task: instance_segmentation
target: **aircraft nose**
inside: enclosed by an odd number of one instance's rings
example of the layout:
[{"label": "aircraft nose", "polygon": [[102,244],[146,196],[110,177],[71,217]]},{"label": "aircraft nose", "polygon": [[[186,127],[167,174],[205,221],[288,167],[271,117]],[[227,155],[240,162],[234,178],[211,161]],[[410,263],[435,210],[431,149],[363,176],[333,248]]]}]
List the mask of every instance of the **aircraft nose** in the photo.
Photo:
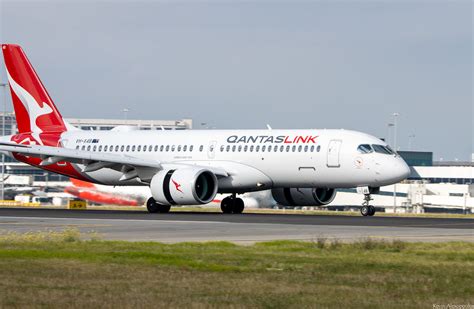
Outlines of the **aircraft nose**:
[{"label": "aircraft nose", "polygon": [[411,173],[411,169],[410,168],[404,160],[400,157],[398,159],[399,162],[398,163],[399,176],[400,180],[401,181],[409,177]]},{"label": "aircraft nose", "polygon": [[382,177],[379,179],[383,185],[388,185],[392,184],[397,183],[406,179],[412,173],[409,167],[406,163],[402,158],[397,156],[391,158],[383,164],[381,164],[381,173]]}]

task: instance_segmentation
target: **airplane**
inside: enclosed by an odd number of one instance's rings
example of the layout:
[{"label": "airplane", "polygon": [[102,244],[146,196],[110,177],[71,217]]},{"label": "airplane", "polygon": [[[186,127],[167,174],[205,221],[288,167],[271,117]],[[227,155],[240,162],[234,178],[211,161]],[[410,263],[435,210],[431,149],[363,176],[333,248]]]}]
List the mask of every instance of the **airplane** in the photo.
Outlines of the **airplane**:
[{"label": "airplane", "polygon": [[167,213],[173,205],[196,205],[210,203],[218,193],[229,194],[221,203],[221,211],[226,214],[241,214],[246,204],[237,194],[270,189],[275,200],[281,205],[326,205],[333,200],[338,188],[357,188],[365,197],[360,211],[363,216],[373,216],[376,208],[370,204],[371,194],[376,194],[381,186],[397,183],[407,178],[411,171],[404,160],[383,141],[371,135],[356,131],[339,129],[257,130],[201,130],[143,131],[126,129],[118,127],[108,131],[81,131],[64,120],[20,46],[13,44],[2,44],[2,50],[19,132],[14,135],[1,137],[0,150],[7,152],[19,161],[53,172],[81,180],[112,186],[131,185],[149,187],[151,196],[146,203],[149,213]]}]

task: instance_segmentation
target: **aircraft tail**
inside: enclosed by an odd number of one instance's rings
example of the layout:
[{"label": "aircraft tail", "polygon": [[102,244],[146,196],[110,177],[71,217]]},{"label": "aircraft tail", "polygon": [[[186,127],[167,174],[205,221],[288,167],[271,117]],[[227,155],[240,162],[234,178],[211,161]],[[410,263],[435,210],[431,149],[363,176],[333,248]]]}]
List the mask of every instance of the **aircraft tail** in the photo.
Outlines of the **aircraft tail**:
[{"label": "aircraft tail", "polygon": [[20,46],[12,44],[2,44],[2,49],[4,57],[8,80],[15,112],[19,133],[32,133],[33,136],[39,136],[40,133],[59,133],[67,131],[66,124],[28,59]]}]

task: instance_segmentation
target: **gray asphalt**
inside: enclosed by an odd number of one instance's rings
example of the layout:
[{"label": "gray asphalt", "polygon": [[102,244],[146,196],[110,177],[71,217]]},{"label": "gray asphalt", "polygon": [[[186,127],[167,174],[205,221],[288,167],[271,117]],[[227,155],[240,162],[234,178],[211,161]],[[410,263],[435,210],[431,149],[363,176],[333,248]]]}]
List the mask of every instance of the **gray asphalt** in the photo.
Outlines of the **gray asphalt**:
[{"label": "gray asphalt", "polygon": [[218,213],[180,212],[165,214],[149,214],[143,211],[79,210],[7,208],[0,208],[0,231],[28,232],[51,229],[60,230],[71,226],[76,227],[86,234],[92,230],[104,239],[118,240],[176,242],[185,241],[206,241],[223,240],[246,243],[279,239],[312,240],[322,237],[333,238],[343,241],[352,241],[367,237],[413,241],[452,241],[461,240],[474,242],[474,219],[417,218],[391,217],[363,217],[318,215],[254,214],[226,215]]}]

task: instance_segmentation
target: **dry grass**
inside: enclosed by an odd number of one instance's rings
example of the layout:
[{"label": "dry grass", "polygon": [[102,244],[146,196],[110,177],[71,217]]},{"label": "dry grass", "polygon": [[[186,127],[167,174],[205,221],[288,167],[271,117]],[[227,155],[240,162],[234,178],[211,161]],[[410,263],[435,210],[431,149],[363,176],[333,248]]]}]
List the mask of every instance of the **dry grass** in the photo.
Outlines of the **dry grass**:
[{"label": "dry grass", "polygon": [[433,304],[474,304],[474,243],[406,243],[398,241],[390,242],[367,239],[351,244],[347,244],[319,237],[312,242],[279,241],[260,243],[250,246],[240,246],[224,242],[175,244],[114,242],[96,240],[84,241],[75,229],[64,232],[47,232],[40,236],[11,234],[0,237],[0,307],[57,307],[91,307],[95,308],[156,307],[254,307],[261,308],[340,307],[351,308],[372,307],[397,308],[416,307],[431,308]]}]

